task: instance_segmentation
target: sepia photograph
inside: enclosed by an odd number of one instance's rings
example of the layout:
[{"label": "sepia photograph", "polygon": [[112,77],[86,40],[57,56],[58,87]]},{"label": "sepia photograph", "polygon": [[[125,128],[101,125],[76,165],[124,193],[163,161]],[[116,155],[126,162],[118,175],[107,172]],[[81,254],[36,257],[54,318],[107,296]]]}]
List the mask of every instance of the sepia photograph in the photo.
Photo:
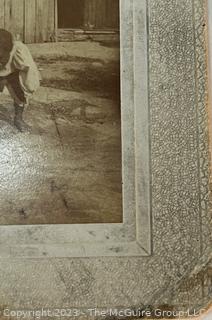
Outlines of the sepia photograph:
[{"label": "sepia photograph", "polygon": [[119,0],[48,0],[8,1],[0,0],[0,181],[0,225],[23,224],[69,224],[92,223],[122,223],[121,124],[120,77],[120,45]]}]

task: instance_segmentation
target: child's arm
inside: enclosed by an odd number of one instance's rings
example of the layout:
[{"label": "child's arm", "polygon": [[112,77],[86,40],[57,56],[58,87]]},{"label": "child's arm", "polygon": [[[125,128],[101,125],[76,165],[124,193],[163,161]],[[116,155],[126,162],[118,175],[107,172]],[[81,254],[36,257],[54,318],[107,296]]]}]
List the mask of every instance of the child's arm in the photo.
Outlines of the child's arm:
[{"label": "child's arm", "polygon": [[28,72],[28,71],[30,67],[29,58],[29,54],[24,45],[22,45],[19,49],[18,47],[13,57],[13,65],[16,70],[25,71],[23,72]]},{"label": "child's arm", "polygon": [[13,57],[13,66],[14,70],[18,70],[20,71],[19,75],[21,79],[21,82],[24,87],[25,91],[27,90],[30,94],[36,91],[38,88],[40,84],[40,78],[38,70],[36,65],[28,48],[26,45],[20,42],[16,42],[16,48],[15,53]]},{"label": "child's arm", "polygon": [[4,77],[8,75],[12,72],[11,65],[11,55],[6,55],[8,56],[1,57],[0,62],[0,77]]}]

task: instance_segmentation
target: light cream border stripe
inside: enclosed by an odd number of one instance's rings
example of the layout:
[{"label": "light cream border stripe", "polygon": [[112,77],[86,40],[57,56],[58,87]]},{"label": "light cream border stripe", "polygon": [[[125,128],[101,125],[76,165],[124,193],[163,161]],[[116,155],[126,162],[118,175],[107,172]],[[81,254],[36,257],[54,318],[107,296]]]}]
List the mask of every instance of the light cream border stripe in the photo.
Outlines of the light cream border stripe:
[{"label": "light cream border stripe", "polygon": [[87,257],[110,256],[146,256],[151,254],[150,213],[150,161],[148,93],[148,59],[147,36],[147,5],[146,0],[120,0],[121,22],[121,62],[122,96],[121,106],[122,114],[122,157],[123,179],[123,223],[115,224],[49,225],[15,226],[0,226],[0,257],[23,257],[27,258],[38,257]]}]

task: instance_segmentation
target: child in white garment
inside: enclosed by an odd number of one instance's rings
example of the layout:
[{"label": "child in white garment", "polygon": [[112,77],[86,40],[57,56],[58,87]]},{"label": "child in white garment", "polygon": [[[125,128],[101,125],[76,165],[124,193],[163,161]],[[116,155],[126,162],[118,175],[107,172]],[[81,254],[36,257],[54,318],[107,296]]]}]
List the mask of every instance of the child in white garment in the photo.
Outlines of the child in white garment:
[{"label": "child in white garment", "polygon": [[3,29],[0,29],[0,92],[2,92],[5,86],[6,86],[10,94],[14,101],[15,115],[14,120],[14,124],[19,131],[23,132],[29,129],[28,125],[24,122],[23,117],[23,113],[25,108],[28,104],[28,98],[38,89],[40,82],[40,77],[39,72],[35,63],[27,46],[20,41],[14,41],[11,33]]}]

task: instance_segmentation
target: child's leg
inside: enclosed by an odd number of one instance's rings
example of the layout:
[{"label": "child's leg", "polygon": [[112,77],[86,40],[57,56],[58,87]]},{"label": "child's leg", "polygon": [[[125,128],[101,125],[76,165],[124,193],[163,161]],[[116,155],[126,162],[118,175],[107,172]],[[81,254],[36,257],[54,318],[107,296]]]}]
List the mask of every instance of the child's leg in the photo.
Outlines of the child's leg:
[{"label": "child's leg", "polygon": [[19,77],[18,73],[14,73],[7,77],[7,87],[10,93],[10,94],[14,101],[15,115],[14,120],[14,124],[17,128],[20,132],[29,131],[29,126],[24,122],[23,117],[24,111],[28,103],[27,99],[24,93],[19,81]]},{"label": "child's leg", "polygon": [[17,102],[14,102],[15,114],[14,120],[14,124],[19,131],[24,132],[29,131],[30,127],[27,125],[23,119],[23,116],[24,110],[26,106],[27,105],[21,104],[22,105],[15,103]]},{"label": "child's leg", "polygon": [[1,76],[0,79],[0,92],[3,92],[5,85],[5,81],[1,79]]}]

